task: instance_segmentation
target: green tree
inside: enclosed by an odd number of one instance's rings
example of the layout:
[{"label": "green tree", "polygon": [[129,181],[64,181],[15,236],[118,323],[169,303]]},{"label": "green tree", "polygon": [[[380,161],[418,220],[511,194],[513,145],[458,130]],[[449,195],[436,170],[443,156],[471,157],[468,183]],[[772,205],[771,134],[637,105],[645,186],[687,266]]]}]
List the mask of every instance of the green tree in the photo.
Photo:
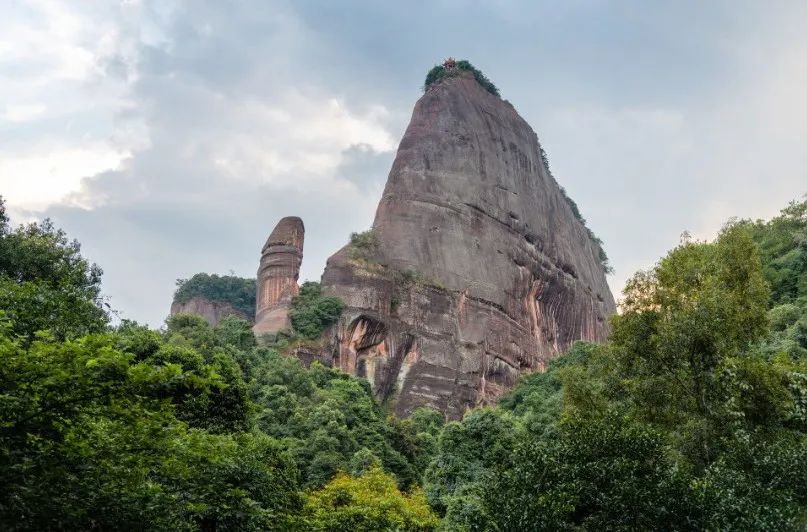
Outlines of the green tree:
[{"label": "green tree", "polygon": [[[563,397],[562,376],[585,368],[600,346],[590,343],[579,341],[574,344],[570,350],[561,357],[551,361],[546,372],[535,372],[522,377],[515,388],[498,400],[498,406],[518,416],[522,425],[530,431],[539,434],[549,434],[556,430],[556,424],[560,420],[563,407]],[[565,392],[569,392],[568,387]]]},{"label": "green tree", "polygon": [[500,96],[498,88],[479,70],[466,60],[457,60],[453,69],[449,69],[442,65],[436,65],[428,72],[424,83],[424,90],[446,77],[456,75],[461,72],[470,72],[478,83],[488,92],[496,96]]},{"label": "green tree", "polygon": [[483,484],[489,480],[492,466],[507,459],[515,442],[515,423],[511,416],[497,409],[484,408],[471,411],[461,422],[448,422],[440,434],[437,453],[424,474],[424,487],[429,504],[442,516],[450,506],[458,488],[476,484]]},{"label": "green tree", "polygon": [[79,242],[68,240],[64,231],[57,229],[48,218],[40,223],[33,223],[13,229],[9,226],[4,203],[0,196],[0,307],[13,322],[14,333],[23,337],[29,342],[33,340],[36,331],[49,330],[58,338],[66,338],[103,330],[108,322],[107,307],[102,299],[100,286],[102,271],[97,265],[91,264],[81,256]]},{"label": "green tree", "polygon": [[425,531],[434,530],[438,524],[438,517],[431,512],[419,487],[407,494],[399,490],[393,477],[384,473],[382,469],[376,465],[360,476],[354,478],[341,472],[323,488],[310,494],[306,503],[307,525],[314,530],[357,532],[394,531]]},{"label": "green tree", "polygon": [[[0,527],[7,530],[78,529],[148,529],[153,530],[282,529],[300,506],[296,466],[275,441],[261,434],[213,434],[203,429],[193,429],[175,416],[194,395],[220,385],[217,373],[204,370],[199,353],[181,351],[130,323],[124,326],[125,333],[106,333],[63,342],[45,334],[25,347],[13,334],[13,323],[0,321],[0,471]],[[195,383],[178,396],[174,390],[188,382]],[[136,353],[120,350],[124,345],[134,346]]]},{"label": "green tree", "polygon": [[807,439],[803,433],[780,432],[762,439],[756,438],[737,442],[730,450],[709,466],[702,478],[693,480],[694,501],[702,509],[700,527],[704,529],[721,530],[803,530],[807,524],[807,470],[804,466],[807,461]]},{"label": "green tree", "polygon": [[323,331],[337,321],[344,307],[344,303],[336,297],[322,295],[320,284],[315,282],[305,282],[300,288],[299,294],[292,299],[289,317],[294,331],[304,338],[312,340],[319,338]]},{"label": "green tree", "polygon": [[587,383],[575,379],[579,374],[567,375],[567,404],[582,414],[605,405],[596,399],[598,386],[610,400],[621,403],[636,417],[671,432],[678,438],[681,451],[702,468],[717,456],[720,431],[726,427],[723,394],[719,380],[721,369],[729,360],[745,355],[752,344],[762,339],[767,331],[767,304],[768,294],[755,244],[746,230],[738,226],[727,226],[715,243],[685,243],[672,251],[651,271],[639,273],[626,284],[623,313],[612,318],[613,330],[608,351],[593,365],[601,380]]},{"label": "green tree", "polygon": [[771,321],[772,333],[763,346],[764,353],[770,357],[780,353],[786,354],[793,360],[807,357],[807,200],[799,202],[793,202],[776,217],[769,221],[747,221],[737,222],[749,230],[759,247],[763,263],[763,273],[771,288],[770,308],[769,315]]},{"label": "green tree", "polygon": [[737,223],[749,229],[754,240],[758,245],[764,268],[765,277],[771,288],[771,306],[787,303],[803,302],[807,295],[807,199],[800,202],[793,202],[781,211],[780,215],[767,222],[760,220],[752,222],[746,220]]},{"label": "green tree", "polygon": [[253,420],[253,407],[249,398],[249,388],[243,377],[242,370],[225,343],[222,347],[223,336],[216,337],[216,333],[202,317],[180,314],[169,317],[165,336],[166,342],[145,360],[151,364],[168,367],[179,366],[185,375],[183,379],[174,381],[171,386],[163,386],[158,392],[165,397],[170,397],[176,405],[178,417],[193,427],[206,429],[213,432],[228,432],[249,430]]},{"label": "green tree", "polygon": [[257,418],[257,426],[265,433],[281,440],[299,465],[302,482],[308,487],[321,487],[340,470],[348,470],[355,453],[365,448],[380,460],[385,470],[395,475],[402,487],[408,487],[419,480],[416,465],[417,458],[411,448],[397,443],[405,437],[398,425],[387,420],[383,411],[373,397],[367,381],[361,381],[338,370],[324,367],[316,362],[307,370],[298,359],[282,355],[271,349],[259,348],[261,363],[255,370],[251,386],[253,399],[260,409]]},{"label": "green tree", "polygon": [[250,322],[233,315],[229,315],[222,319],[214,329],[214,335],[217,344],[221,346],[228,346],[232,348],[236,351],[245,351],[258,346],[252,330],[252,326]]},{"label": "green tree", "polygon": [[484,486],[482,508],[488,520],[495,525],[488,528],[501,530],[616,529],[644,530],[688,528],[700,519],[697,507],[690,504],[687,479],[680,476],[667,453],[664,439],[652,430],[637,424],[629,423],[617,416],[607,416],[597,420],[574,420],[563,423],[555,437],[542,438],[523,433],[509,458],[496,464],[490,482]]},{"label": "green tree", "polygon": [[[761,224],[754,229],[744,222],[729,224],[714,243],[686,243],[667,254],[653,271],[638,274],[627,285],[622,314],[613,319],[613,333],[607,347],[596,350],[586,367],[569,368],[561,372],[565,417],[596,425],[615,411],[633,423],[648,424],[670,444],[666,454],[681,472],[690,476],[691,491],[680,495],[687,500],[687,517],[699,528],[799,529],[805,525],[805,497],[800,464],[807,445],[804,422],[807,361],[794,349],[779,349],[780,334],[802,319],[800,306],[771,299],[763,276],[770,262],[779,262],[777,253],[763,254],[763,264],[753,238],[767,240],[766,231],[780,231],[778,224]],[[793,251],[786,245],[778,250],[786,255]],[[771,300],[775,307],[767,312]],[[793,286],[784,280],[782,286]]]}]

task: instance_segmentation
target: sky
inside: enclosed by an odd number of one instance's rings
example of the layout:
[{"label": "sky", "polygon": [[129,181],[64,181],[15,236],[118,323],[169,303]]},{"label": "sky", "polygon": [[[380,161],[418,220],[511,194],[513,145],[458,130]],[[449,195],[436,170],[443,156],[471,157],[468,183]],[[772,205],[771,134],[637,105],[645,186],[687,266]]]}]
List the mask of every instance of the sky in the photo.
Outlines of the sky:
[{"label": "sky", "polygon": [[536,131],[548,155],[554,176],[579,206],[590,227],[603,240],[615,272],[607,279],[616,297],[633,272],[650,267],[688,231],[697,238],[712,239],[729,218],[768,218],[807,191],[807,1],[495,1],[174,1],[70,2],[0,0],[0,190],[14,223],[50,218],[82,243],[83,254],[104,268],[103,288],[118,316],[159,327],[168,313],[176,280],[205,272],[255,277],[261,245],[282,216],[301,215],[307,229],[301,279],[319,280],[327,258],[347,241],[349,233],[369,228],[394,155],[429,68],[449,56],[467,59],[483,71]]}]

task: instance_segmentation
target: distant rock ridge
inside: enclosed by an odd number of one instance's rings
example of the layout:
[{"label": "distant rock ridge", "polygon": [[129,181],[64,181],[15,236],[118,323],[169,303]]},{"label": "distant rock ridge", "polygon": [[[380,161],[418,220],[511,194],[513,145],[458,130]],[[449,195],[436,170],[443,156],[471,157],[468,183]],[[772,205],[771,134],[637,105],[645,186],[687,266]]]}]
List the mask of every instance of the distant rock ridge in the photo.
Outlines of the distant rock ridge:
[{"label": "distant rock ridge", "polygon": [[232,274],[225,275],[198,273],[189,278],[177,280],[177,287],[175,291],[169,315],[184,314],[193,314],[201,316],[212,326],[216,326],[225,316],[233,315],[253,323],[255,299],[255,279],[238,277]]},{"label": "distant rock ridge", "polygon": [[230,315],[233,315],[251,322],[252,316],[247,315],[232,306],[230,303],[211,299],[201,296],[196,296],[184,302],[173,301],[171,306],[170,315],[183,314],[194,314],[202,317],[213,327],[217,326],[222,319]]},{"label": "distant rock ridge", "polygon": [[547,361],[565,351],[575,340],[604,341],[608,333],[607,317],[615,311],[615,303],[606,281],[600,246],[576,215],[544,163],[536,134],[509,104],[479,85],[471,72],[459,72],[430,85],[415,106],[411,121],[401,142],[373,223],[372,238],[377,244],[361,249],[349,244],[329,258],[322,279],[324,293],[340,297],[348,306],[329,336],[334,365],[369,380],[378,399],[393,402],[397,414],[406,415],[419,406],[431,406],[457,419],[470,407],[491,401],[513,386],[520,374],[543,369]]},{"label": "distant rock ridge", "polygon": [[302,262],[305,231],[303,221],[298,217],[283,217],[272,231],[262,249],[257,276],[257,289],[255,323],[252,331],[259,336],[289,329],[291,326],[288,315],[291,300],[299,291],[298,282],[300,267]]}]

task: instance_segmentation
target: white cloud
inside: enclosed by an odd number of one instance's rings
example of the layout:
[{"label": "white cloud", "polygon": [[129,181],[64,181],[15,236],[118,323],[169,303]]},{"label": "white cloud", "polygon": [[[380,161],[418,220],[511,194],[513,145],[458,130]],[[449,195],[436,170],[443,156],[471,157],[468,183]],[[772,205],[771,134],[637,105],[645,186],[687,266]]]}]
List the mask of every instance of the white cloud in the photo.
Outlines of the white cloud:
[{"label": "white cloud", "polygon": [[17,155],[0,152],[0,189],[9,205],[18,209],[33,210],[42,210],[65,199],[68,195],[80,189],[82,179],[117,167],[130,154],[118,150],[113,146],[101,143],[91,143],[80,147],[60,146],[43,147],[27,155]]},{"label": "white cloud", "polygon": [[[37,0],[3,7],[0,17],[0,99],[5,104],[0,110],[0,191],[8,203],[11,212],[30,218],[30,211],[40,211],[60,202],[76,203],[83,178],[114,169],[135,150],[148,146],[147,130],[139,117],[125,116],[133,103],[126,98],[128,80],[106,74],[105,60],[114,52],[130,61],[128,43],[120,24],[116,5],[91,2],[76,4],[47,0]],[[137,15],[133,7],[129,7],[128,15]]]},{"label": "white cloud", "polygon": [[[258,247],[281,215],[302,214],[308,229],[304,277],[317,278],[327,256],[342,244],[350,231],[367,228],[424,70],[446,50],[464,49],[499,82],[505,95],[521,92],[516,105],[545,142],[554,172],[605,244],[616,271],[614,292],[635,269],[649,266],[687,230],[710,238],[728,216],[768,216],[804,189],[807,125],[807,42],[801,29],[804,7],[714,8],[721,16],[698,18],[694,40],[680,39],[680,20],[690,24],[687,7],[670,6],[666,17],[655,8],[637,8],[646,24],[625,24],[607,4],[593,6],[594,15],[535,4],[512,7],[519,17],[470,7],[455,17],[451,4],[435,4],[434,18],[409,18],[405,7],[314,7],[288,2],[238,3],[164,1],[64,2],[46,0],[0,6],[0,190],[20,219],[23,208],[54,216],[106,270],[104,287],[127,316],[157,324],[167,309],[173,279],[204,270],[254,275]],[[525,33],[520,26],[555,16],[541,35]],[[611,25],[608,32],[574,32],[597,20]],[[489,42],[466,29],[484,24]],[[340,10],[351,14],[343,20],[330,20]],[[625,46],[640,36],[644,47]],[[122,253],[121,241],[135,253]]]},{"label": "white cloud", "polygon": [[5,109],[2,115],[2,119],[11,122],[26,122],[35,119],[44,113],[46,109],[45,104],[6,104]]},{"label": "white cloud", "polygon": [[95,68],[94,55],[91,49],[92,40],[87,38],[97,31],[97,25],[78,11],[61,2],[40,0],[21,5],[6,12],[2,35],[0,39],[0,59],[8,63],[23,64],[27,63],[47,65],[47,68],[39,68],[35,76],[28,76],[26,80],[27,84],[36,88],[49,83],[56,79],[82,80],[87,78]]},{"label": "white cloud", "polygon": [[[306,95],[295,89],[289,89],[277,100],[269,102],[254,100],[232,103],[220,112],[227,115],[229,124],[225,130],[216,129],[215,134],[204,139],[193,151],[194,156],[204,153],[209,155],[214,163],[227,178],[281,186],[309,186],[313,183],[333,180],[334,173],[342,158],[343,151],[353,145],[363,144],[376,151],[388,151],[395,148],[395,140],[385,126],[384,121],[389,113],[383,106],[375,105],[364,111],[353,111],[337,98]],[[287,182],[290,175],[296,176],[293,182]]]}]

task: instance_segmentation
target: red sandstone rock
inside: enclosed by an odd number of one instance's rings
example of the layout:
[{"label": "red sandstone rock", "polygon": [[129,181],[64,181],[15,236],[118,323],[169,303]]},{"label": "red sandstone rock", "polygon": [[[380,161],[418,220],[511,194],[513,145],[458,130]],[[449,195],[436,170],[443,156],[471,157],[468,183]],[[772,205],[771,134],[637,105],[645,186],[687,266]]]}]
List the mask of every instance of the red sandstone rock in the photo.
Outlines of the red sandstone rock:
[{"label": "red sandstone rock", "polygon": [[599,257],[599,246],[575,215],[543,163],[537,136],[510,104],[487,92],[467,73],[436,82],[418,101],[392,167],[372,228],[379,241],[378,249],[362,259],[347,246],[329,258],[322,280],[324,293],[341,297],[348,307],[331,333],[331,349],[335,367],[369,379],[379,400],[394,400],[396,412],[404,415],[421,405],[432,406],[457,419],[469,407],[491,401],[513,386],[520,374],[543,369],[547,361],[565,351],[576,340],[603,341],[608,333],[607,317],[616,310]]},{"label": "red sandstone rock", "polygon": [[297,283],[303,254],[304,228],[302,220],[297,217],[285,217],[279,221],[263,246],[257,278],[256,316],[253,331],[257,335],[273,333],[290,328],[288,313],[291,300],[298,292],[299,288]]}]

